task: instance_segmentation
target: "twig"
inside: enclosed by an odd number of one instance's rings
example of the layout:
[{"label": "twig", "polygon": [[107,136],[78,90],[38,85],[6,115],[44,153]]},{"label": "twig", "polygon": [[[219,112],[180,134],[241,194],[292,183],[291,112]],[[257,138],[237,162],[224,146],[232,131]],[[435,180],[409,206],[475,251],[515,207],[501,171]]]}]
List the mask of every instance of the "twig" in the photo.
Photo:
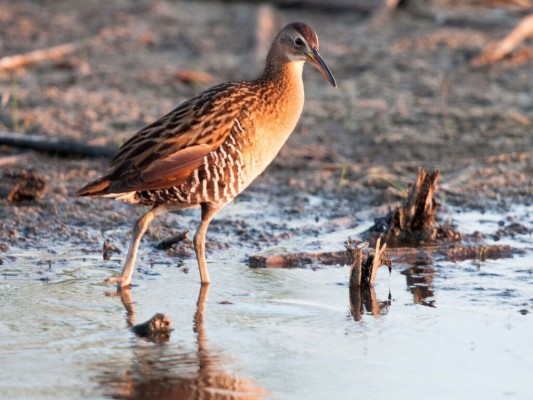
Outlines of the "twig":
[{"label": "twig", "polygon": [[28,157],[28,153],[24,153],[22,154],[18,154],[9,156],[1,157],[0,160],[0,167],[4,167],[10,165],[19,163]]},{"label": "twig", "polygon": [[496,43],[492,43],[486,46],[481,53],[472,63],[475,66],[481,66],[499,61],[509,54],[521,43],[530,37],[533,37],[533,13],[524,17],[512,31],[504,38]]},{"label": "twig", "polygon": [[63,155],[79,155],[91,157],[110,157],[116,154],[118,149],[113,146],[99,146],[89,145],[85,143],[68,139],[60,138],[55,138],[42,135],[35,135],[7,132],[0,132],[0,145],[4,145],[22,148],[32,149],[38,151],[58,154]]},{"label": "twig", "polygon": [[85,42],[75,42],[73,43],[69,43],[38,50],[31,51],[27,53],[0,58],[0,71],[9,71],[44,61],[49,60],[59,59],[80,49]]},{"label": "twig", "polygon": [[162,250],[166,250],[170,248],[173,244],[178,243],[188,238],[189,231],[187,230],[186,230],[176,235],[174,235],[170,237],[159,242],[156,246],[156,248]]}]

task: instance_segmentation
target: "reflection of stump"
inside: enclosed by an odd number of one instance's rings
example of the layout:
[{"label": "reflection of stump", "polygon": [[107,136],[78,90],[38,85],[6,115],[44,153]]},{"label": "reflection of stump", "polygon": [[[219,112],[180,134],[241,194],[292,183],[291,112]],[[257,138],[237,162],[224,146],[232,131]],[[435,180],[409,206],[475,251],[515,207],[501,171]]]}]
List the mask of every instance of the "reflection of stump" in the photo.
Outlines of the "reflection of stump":
[{"label": "reflection of stump", "polygon": [[367,286],[362,286],[358,287],[350,287],[350,312],[355,321],[360,321],[364,313],[370,314],[376,317],[387,314],[389,306],[391,305],[391,297],[390,292],[387,300],[383,301],[378,301],[374,288]]},{"label": "reflection of stump", "polygon": [[394,247],[405,245],[416,245],[422,242],[429,242],[441,240],[448,241],[455,241],[460,240],[461,235],[449,226],[436,224],[436,215],[441,206],[434,197],[437,187],[437,182],[440,175],[439,171],[437,170],[430,174],[423,169],[419,169],[417,180],[411,189],[404,205],[394,210],[384,217],[376,220],[374,226],[369,229],[368,234],[371,237],[378,235],[384,236],[385,241]]},{"label": "reflection of stump", "polygon": [[361,242],[357,242],[354,248],[349,241],[346,245],[347,251],[352,259],[349,285],[350,291],[350,312],[356,321],[361,320],[363,313],[367,312],[376,317],[386,312],[390,303],[390,299],[385,302],[378,302],[373,286],[378,268],[382,265],[388,265],[391,271],[391,261],[383,255],[386,248],[386,244],[380,247],[381,240],[378,238],[376,245],[375,254],[370,254],[364,255],[363,250],[367,245],[367,243]]}]

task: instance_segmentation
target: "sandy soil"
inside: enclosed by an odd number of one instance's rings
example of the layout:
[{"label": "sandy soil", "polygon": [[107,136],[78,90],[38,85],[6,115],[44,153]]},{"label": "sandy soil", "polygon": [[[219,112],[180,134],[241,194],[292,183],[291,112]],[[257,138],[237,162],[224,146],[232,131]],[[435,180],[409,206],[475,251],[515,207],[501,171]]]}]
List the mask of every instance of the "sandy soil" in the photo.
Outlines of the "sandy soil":
[{"label": "sandy soil", "polygon": [[[307,21],[319,34],[322,55],[338,80],[339,87],[333,90],[313,68],[305,68],[306,105],[300,124],[276,160],[243,196],[258,200],[258,220],[261,201],[278,207],[281,215],[319,216],[325,220],[350,216],[363,211],[370,218],[385,211],[389,205],[404,197],[409,183],[414,181],[418,167],[442,170],[441,202],[463,208],[502,209],[516,203],[531,203],[533,191],[533,91],[531,41],[518,49],[517,56],[492,66],[477,68],[469,64],[486,43],[504,36],[521,17],[517,12],[472,8],[441,10],[432,19],[403,9],[381,28],[371,27],[369,16],[351,12],[319,12],[302,8],[275,10],[277,27],[296,20]],[[84,41],[83,49],[60,61],[45,63],[12,72],[0,72],[0,130],[68,137],[94,144],[120,144],[136,131],[187,98],[218,82],[252,78],[262,70],[255,53],[256,5],[243,3],[144,1],[5,1],[0,1],[0,56],[11,55],[64,43]],[[14,167],[32,168],[47,177],[48,189],[43,198],[32,202],[10,203],[0,199],[0,242],[9,258],[9,246],[46,248],[49,238],[86,246],[88,251],[99,251],[103,242],[100,226],[129,226],[142,210],[110,201],[72,197],[77,189],[106,170],[107,159],[62,158],[0,147],[0,157],[22,154]],[[212,76],[212,83],[186,83],[178,78],[181,69],[205,72]],[[260,231],[247,234],[253,241],[280,231],[265,223]],[[225,231],[223,222],[217,221],[210,237],[215,242]],[[176,232],[165,223],[166,216],[154,225],[163,235]],[[321,197],[321,206],[310,214],[309,195]],[[230,229],[247,230],[247,220]]]}]

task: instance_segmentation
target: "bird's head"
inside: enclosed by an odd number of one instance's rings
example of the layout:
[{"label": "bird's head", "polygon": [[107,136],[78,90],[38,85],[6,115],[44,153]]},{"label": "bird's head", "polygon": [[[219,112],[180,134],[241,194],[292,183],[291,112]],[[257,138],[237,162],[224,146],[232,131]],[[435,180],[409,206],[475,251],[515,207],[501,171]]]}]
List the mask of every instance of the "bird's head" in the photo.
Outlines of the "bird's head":
[{"label": "bird's head", "polygon": [[333,87],[337,86],[334,77],[319,53],[319,43],[317,35],[309,25],[299,22],[295,22],[286,26],[280,31],[275,40],[279,43],[281,51],[288,61],[308,61],[319,70],[319,71]]}]

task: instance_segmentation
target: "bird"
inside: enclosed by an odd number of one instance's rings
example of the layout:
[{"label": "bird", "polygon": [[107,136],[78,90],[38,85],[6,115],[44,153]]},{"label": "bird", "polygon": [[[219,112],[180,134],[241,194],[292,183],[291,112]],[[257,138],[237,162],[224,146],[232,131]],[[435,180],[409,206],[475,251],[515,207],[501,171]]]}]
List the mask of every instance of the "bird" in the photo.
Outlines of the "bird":
[{"label": "bird", "polygon": [[201,208],[201,219],[193,240],[202,286],[211,283],[205,255],[205,243],[207,230],[214,216],[255,180],[274,159],[295,128],[304,107],[303,65],[307,62],[314,66],[333,87],[337,87],[336,80],[319,53],[319,41],[316,33],[307,23],[293,22],[281,29],[274,39],[267,55],[264,70],[257,79],[219,84],[182,103],[165,115],[136,133],[121,146],[104,176],[86,185],[77,192],[77,196],[107,197],[129,203],[151,206],[150,210],[137,220],[133,228],[132,238],[121,276],[106,278],[105,283],[116,283],[118,289],[131,286],[132,275],[141,239],[153,219],[167,212],[196,207]]}]

